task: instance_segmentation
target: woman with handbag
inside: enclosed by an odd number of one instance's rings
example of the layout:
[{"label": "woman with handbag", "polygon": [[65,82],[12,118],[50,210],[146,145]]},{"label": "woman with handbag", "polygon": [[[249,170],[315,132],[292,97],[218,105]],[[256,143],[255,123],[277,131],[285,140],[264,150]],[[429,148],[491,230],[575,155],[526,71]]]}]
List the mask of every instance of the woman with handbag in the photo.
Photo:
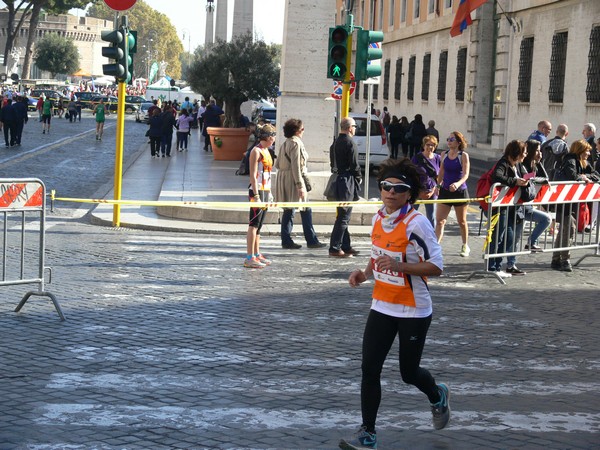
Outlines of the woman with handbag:
[{"label": "woman with handbag", "polygon": [[[302,121],[298,119],[289,119],[283,126],[284,135],[287,139],[282,145],[279,151],[279,156],[276,160],[275,167],[278,171],[276,183],[275,198],[279,202],[299,202],[308,201],[308,192],[312,189],[307,173],[307,166],[308,154],[301,139],[304,131]],[[294,242],[291,236],[296,208],[284,208],[281,220],[281,230],[282,248],[287,249],[298,249],[303,246]],[[310,207],[300,209],[304,236],[306,240],[308,248],[323,248],[327,244],[320,243],[315,232],[312,221],[312,211]]]}]

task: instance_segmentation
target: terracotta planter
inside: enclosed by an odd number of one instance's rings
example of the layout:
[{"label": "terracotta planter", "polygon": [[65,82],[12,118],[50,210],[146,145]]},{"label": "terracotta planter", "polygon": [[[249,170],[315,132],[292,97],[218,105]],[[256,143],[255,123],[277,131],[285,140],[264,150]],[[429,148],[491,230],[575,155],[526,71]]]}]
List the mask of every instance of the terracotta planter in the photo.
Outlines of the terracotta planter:
[{"label": "terracotta planter", "polygon": [[243,128],[232,128],[208,127],[207,132],[210,137],[211,147],[213,152],[214,160],[227,161],[240,161],[248,147],[250,132]]}]

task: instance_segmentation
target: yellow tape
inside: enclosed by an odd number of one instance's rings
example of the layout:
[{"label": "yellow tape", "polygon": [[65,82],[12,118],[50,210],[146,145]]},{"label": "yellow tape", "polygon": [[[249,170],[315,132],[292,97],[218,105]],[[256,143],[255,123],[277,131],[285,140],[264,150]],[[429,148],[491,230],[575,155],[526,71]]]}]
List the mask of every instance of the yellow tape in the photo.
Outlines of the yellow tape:
[{"label": "yellow tape", "polygon": [[487,233],[486,240],[485,238],[483,249],[484,253],[492,239],[494,229],[499,219],[499,213],[495,213],[492,217],[490,221],[490,227]]},{"label": "yellow tape", "polygon": [[[55,190],[51,190],[50,197],[52,201],[59,201],[81,203],[91,203],[119,205],[148,206],[173,206],[196,207],[231,208],[292,208],[321,207],[325,208],[338,207],[349,207],[361,205],[366,205],[381,206],[382,200],[370,201],[364,200],[352,202],[319,201],[301,202],[250,202],[246,201],[230,202],[200,201],[167,201],[133,200],[95,199],[86,199],[59,197],[55,196]],[[484,200],[476,198],[474,199],[446,200],[418,200],[416,204],[446,203],[469,203]]]}]

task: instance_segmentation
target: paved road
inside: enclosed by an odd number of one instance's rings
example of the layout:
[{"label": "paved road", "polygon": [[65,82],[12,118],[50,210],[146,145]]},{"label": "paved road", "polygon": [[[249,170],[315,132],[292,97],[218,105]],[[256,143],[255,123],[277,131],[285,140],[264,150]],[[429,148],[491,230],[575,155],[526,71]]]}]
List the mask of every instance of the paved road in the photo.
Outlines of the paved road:
[{"label": "paved road", "polygon": [[[68,319],[62,323],[45,298],[32,298],[19,315],[12,312],[26,288],[3,286],[0,305],[0,449],[169,449],[174,448],[331,449],[359,423],[360,338],[368,310],[370,287],[350,289],[345,281],[350,270],[366,263],[365,257],[333,261],[322,252],[281,250],[278,237],[265,239],[263,247],[275,262],[262,272],[242,268],[243,237],[194,235],[96,227],[75,220],[51,216],[48,225],[48,265],[53,267],[53,283],[47,287],[59,300]],[[445,240],[446,275],[432,282],[435,312],[423,361],[439,381],[447,382],[452,390],[453,421],[445,431],[433,431],[426,397],[399,381],[396,359],[390,358],[384,369],[384,395],[379,422],[381,449],[575,449],[597,448],[600,414],[593,401],[600,389],[597,374],[600,365],[597,261],[589,258],[572,275],[548,271],[548,255],[536,256],[521,265],[531,273],[503,287],[490,278],[464,283],[464,275],[482,265],[478,258],[462,259],[457,256],[458,238],[450,233]],[[357,247],[367,253],[368,241],[357,240]]]},{"label": "paved road", "polygon": [[[103,141],[95,141],[95,120],[89,111],[83,111],[81,122],[71,123],[67,120],[54,118],[51,123],[51,134],[42,134],[42,126],[37,119],[37,113],[29,113],[30,117],[24,129],[22,146],[7,148],[0,144],[0,178],[20,178],[31,177],[43,179],[48,192],[54,188],[58,195],[65,197],[86,198],[104,197],[113,185],[115,158],[115,114],[107,116]],[[124,165],[136,153],[147,139],[143,136],[148,126],[135,123],[133,115],[126,115],[126,123],[123,155]],[[72,214],[74,209],[83,208],[90,209],[90,205],[83,205],[76,203],[61,203],[59,211]]]}]

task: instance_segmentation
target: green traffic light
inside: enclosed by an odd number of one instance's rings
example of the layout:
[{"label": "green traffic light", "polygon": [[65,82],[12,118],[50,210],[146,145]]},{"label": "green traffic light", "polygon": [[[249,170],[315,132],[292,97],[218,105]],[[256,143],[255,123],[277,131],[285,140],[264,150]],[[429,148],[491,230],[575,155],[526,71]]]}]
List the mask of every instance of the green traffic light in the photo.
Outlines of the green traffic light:
[{"label": "green traffic light", "polygon": [[348,54],[348,50],[349,28],[344,25],[329,28],[328,61],[327,78],[338,80],[343,80],[347,72],[346,61]]},{"label": "green traffic light", "polygon": [[381,48],[371,47],[371,44],[382,42],[384,37],[382,31],[358,30],[357,37],[355,69],[355,80],[366,80],[367,78],[376,77],[381,75],[381,64],[370,64],[370,61],[380,60],[383,55]]}]

